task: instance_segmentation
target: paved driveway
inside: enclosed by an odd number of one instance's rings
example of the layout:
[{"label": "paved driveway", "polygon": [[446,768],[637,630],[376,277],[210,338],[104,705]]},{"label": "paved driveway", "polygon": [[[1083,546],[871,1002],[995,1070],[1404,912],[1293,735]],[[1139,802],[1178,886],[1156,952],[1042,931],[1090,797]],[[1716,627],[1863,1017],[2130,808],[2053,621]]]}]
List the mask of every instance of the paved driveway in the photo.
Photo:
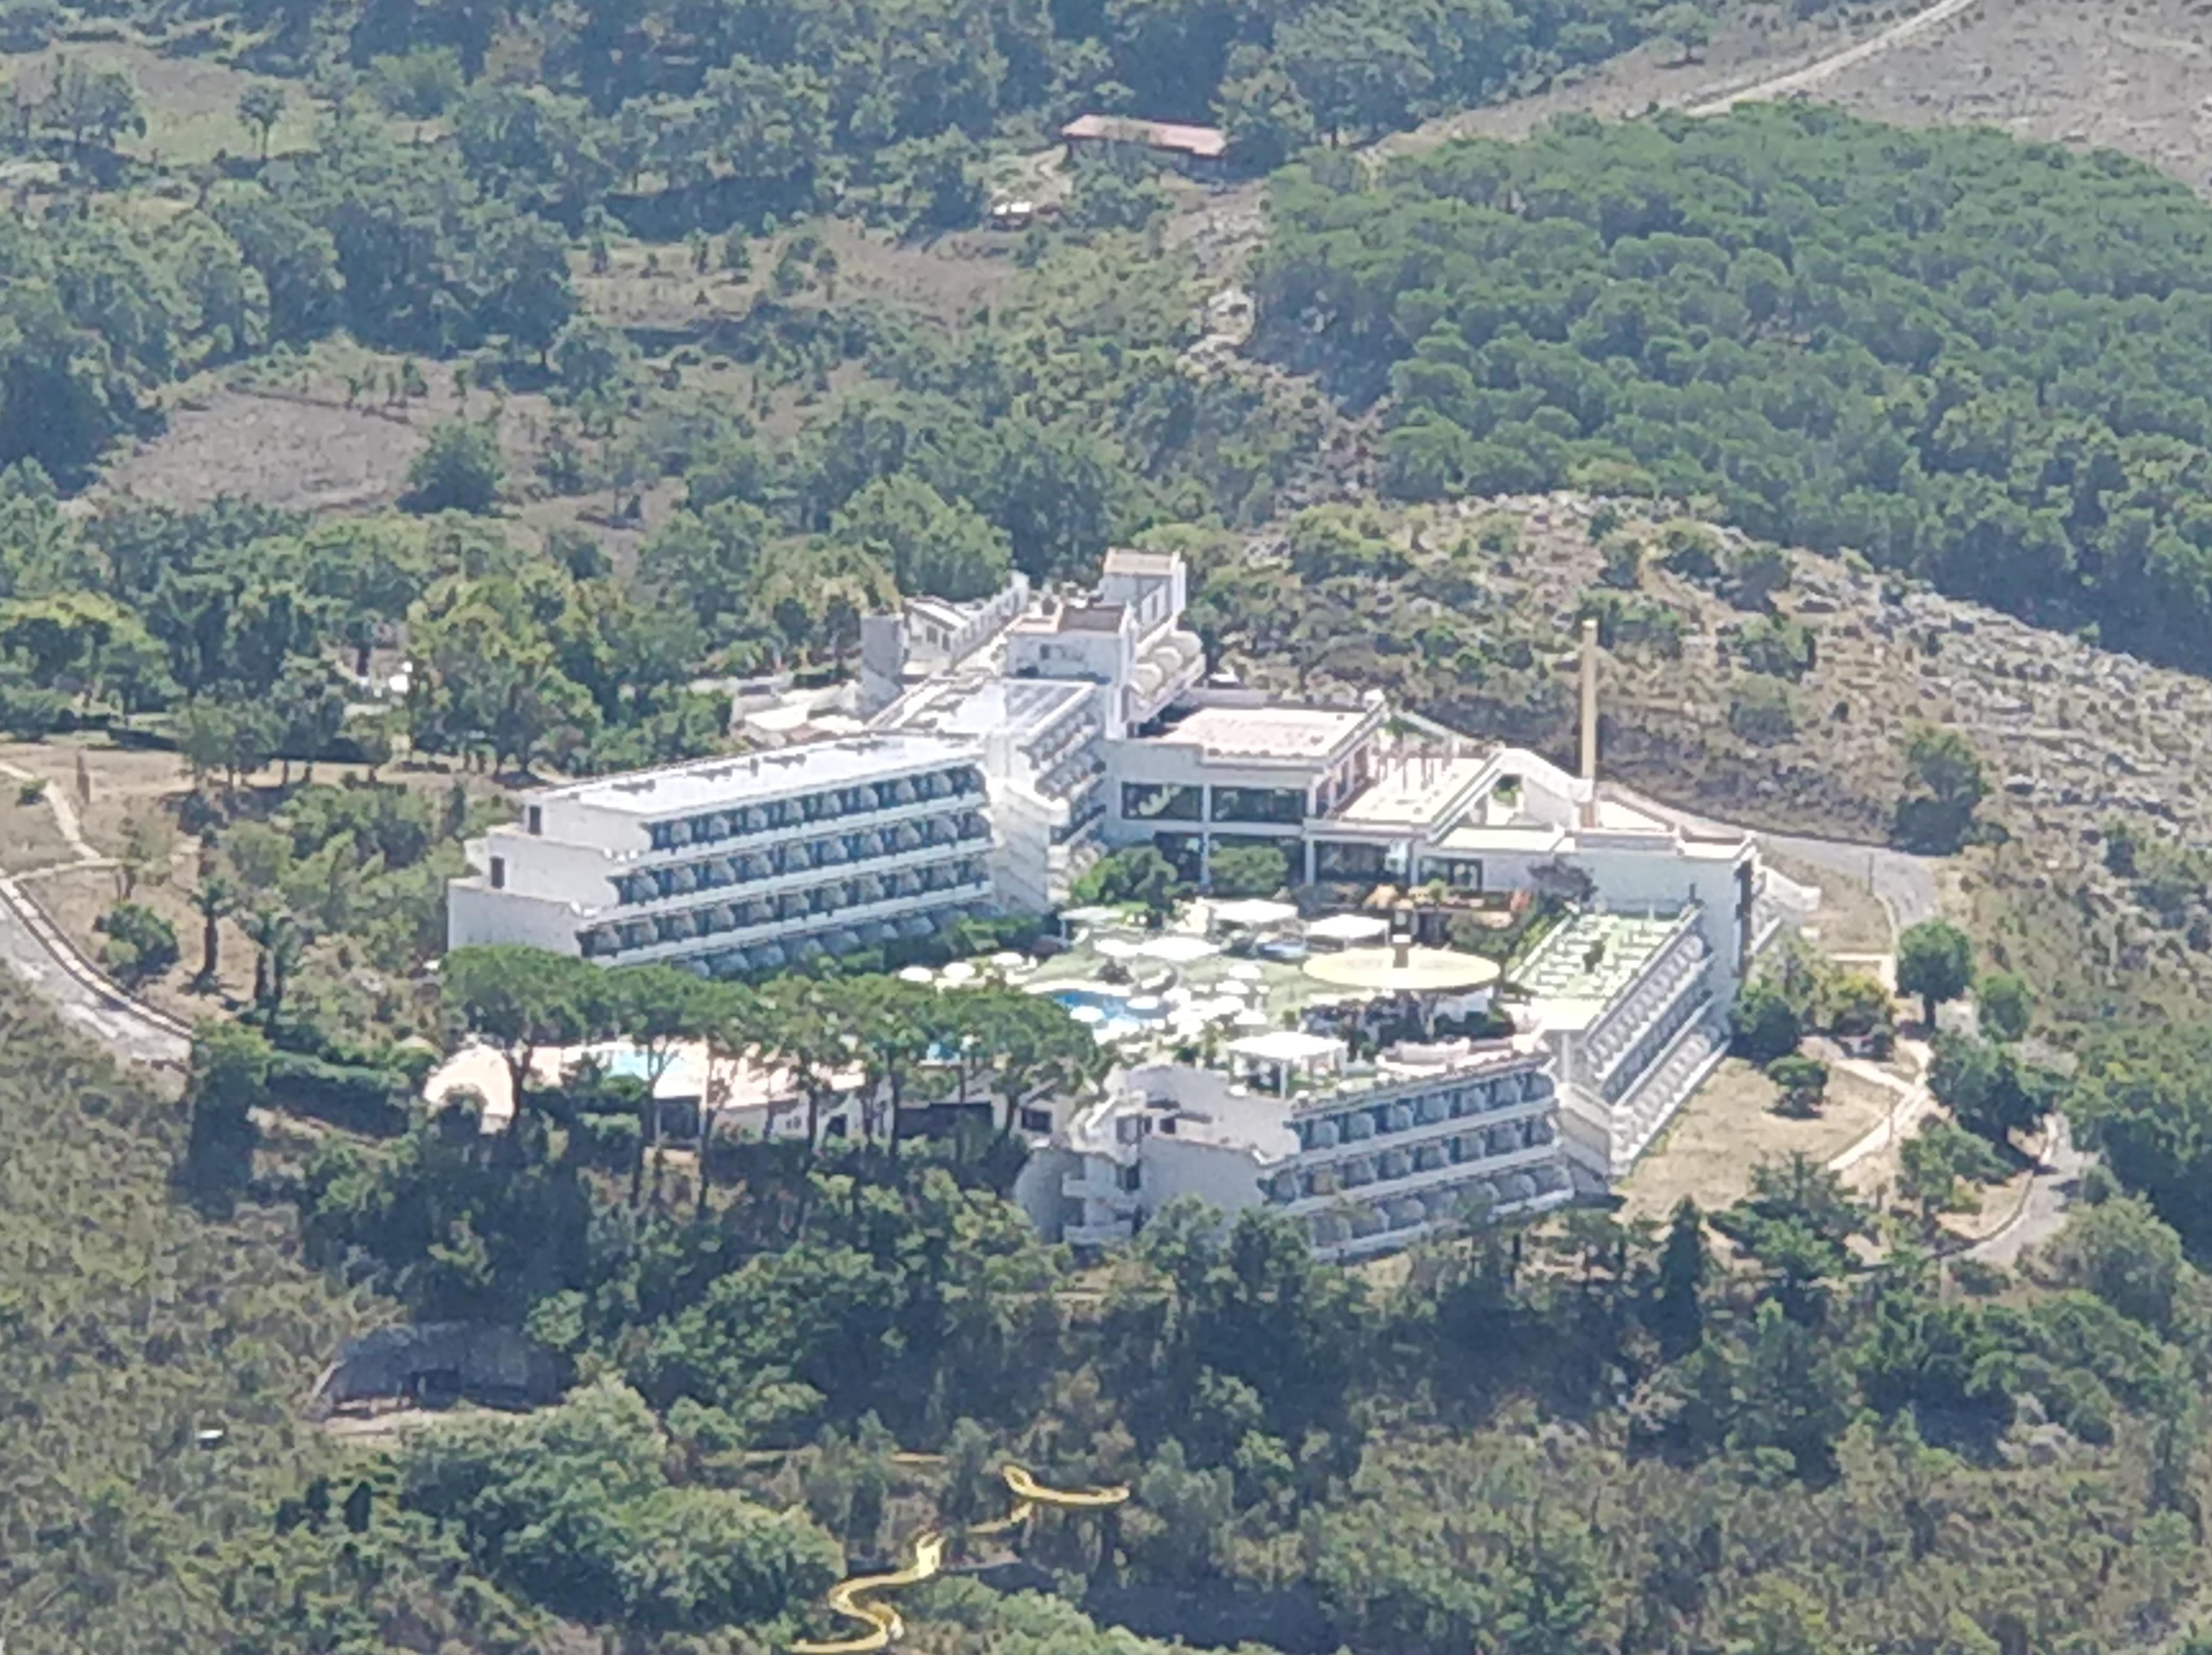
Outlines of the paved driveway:
[{"label": "paved driveway", "polygon": [[12,880],[0,881],[0,962],[34,993],[47,1000],[65,1023],[84,1033],[123,1060],[181,1069],[189,1057],[190,1040],[181,1027],[141,1007],[106,984],[69,953],[67,947]]}]

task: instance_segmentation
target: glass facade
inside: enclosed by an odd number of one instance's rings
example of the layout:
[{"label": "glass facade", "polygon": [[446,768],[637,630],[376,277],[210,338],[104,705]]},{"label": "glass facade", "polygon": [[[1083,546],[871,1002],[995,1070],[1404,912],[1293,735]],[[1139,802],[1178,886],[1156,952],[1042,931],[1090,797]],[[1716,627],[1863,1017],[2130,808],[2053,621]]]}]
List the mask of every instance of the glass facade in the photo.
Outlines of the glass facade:
[{"label": "glass facade", "polygon": [[1306,795],[1303,790],[1226,787],[1212,788],[1211,817],[1214,822],[1258,823],[1292,826],[1302,825],[1306,815]]},{"label": "glass facade", "polygon": [[1121,812],[1124,819],[1134,821],[1199,821],[1204,818],[1203,791],[1197,786],[1147,783],[1123,783]]},{"label": "glass facade", "polygon": [[1454,889],[1480,893],[1485,889],[1483,862],[1477,858],[1425,858],[1422,866],[1424,880],[1440,880]]},{"label": "glass facade", "polygon": [[1175,867],[1179,879],[1194,885],[1200,881],[1204,871],[1204,842],[1201,836],[1194,834],[1161,833],[1154,835],[1153,843],[1161,854]]},{"label": "glass facade", "polygon": [[1387,871],[1386,850],[1382,846],[1359,842],[1317,840],[1315,846],[1315,878],[1319,881],[1367,881],[1382,879]]}]

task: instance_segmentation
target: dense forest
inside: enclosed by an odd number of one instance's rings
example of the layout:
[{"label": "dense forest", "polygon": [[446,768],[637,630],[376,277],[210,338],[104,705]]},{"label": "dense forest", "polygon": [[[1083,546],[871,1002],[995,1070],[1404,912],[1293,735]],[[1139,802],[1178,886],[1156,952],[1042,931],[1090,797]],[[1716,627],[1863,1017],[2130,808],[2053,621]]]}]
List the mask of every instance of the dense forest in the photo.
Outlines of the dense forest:
[{"label": "dense forest", "polygon": [[[1004,1596],[963,1580],[915,1597],[922,1647],[1139,1654],[1156,1646],[1093,1617],[1203,1615],[1255,1646],[1388,1652],[1945,1652],[2148,1647],[2185,1632],[2202,1589],[2206,1284],[2185,1251],[2208,1224],[2197,1143],[2212,1140],[2212,1064],[2197,1038],[2118,1035],[2092,1043],[2064,1100],[2112,1162],[2050,1252],[2021,1276],[1922,1250],[1942,1192],[1880,1213],[1802,1161],[1762,1167],[1741,1204],[1652,1226],[1589,1211],[1539,1230],[1486,1230],[1428,1247],[1387,1278],[1314,1264],[1296,1233],[1255,1212],[1224,1232],[1198,1209],[1164,1214],[1125,1263],[1080,1275],[996,1193],[1006,1168],[971,1142],[741,1144],[704,1191],[605,1159],[590,1088],[531,1092],[522,1128],[486,1137],[453,1112],[368,1149],[342,1137],[228,1140],[208,1129],[256,1083],[250,1039],[205,1037],[187,1090],[192,1122],[19,1011],[0,1032],[7,1219],[0,1240],[12,1396],[7,1525],[11,1646],[52,1652],[126,1646],[155,1624],[236,1650],[544,1649],[579,1622],[639,1651],[763,1651],[793,1634],[846,1561],[882,1557],[930,1515],[975,1525],[1003,1509],[994,1468],[1010,1454],[1064,1482],[1126,1480],[1136,1499],[1115,1517],[1042,1523],[1024,1549],[1060,1583],[1051,1596]],[[483,1415],[386,1446],[314,1440],[289,1411],[330,1341],[374,1315],[385,1290],[430,1313],[502,1304],[573,1364],[580,1383],[562,1406],[517,1419]],[[342,1300],[280,1255],[300,1245],[354,1295]],[[501,1026],[489,995],[456,986],[455,1013]],[[912,1058],[872,1049],[871,1073]]]},{"label": "dense forest", "polygon": [[[0,379],[0,466],[27,457],[72,480],[116,437],[147,427],[147,393],[175,376],[344,330],[380,347],[440,355],[493,345],[520,365],[539,364],[577,308],[568,252],[626,230],[660,239],[738,231],[739,235],[828,211],[921,233],[978,222],[986,144],[1041,146],[1070,115],[1096,108],[1224,121],[1250,166],[1272,166],[1319,140],[1366,136],[1616,53],[1657,29],[1701,40],[1710,7],[1690,0],[1468,0],[1396,11],[1362,3],[1060,5],[969,0],[878,7],[485,6],[343,1],[198,13],[149,7],[137,23],[263,72],[307,78],[292,94],[267,81],[240,102],[239,146],[263,157],[184,167],[158,214],[123,218],[82,210],[89,195],[143,186],[147,167],[121,148],[148,118],[129,74],[59,58],[15,79],[0,150],[58,168],[35,213],[0,229],[9,283]],[[266,157],[270,131],[295,94],[327,110],[314,148]],[[7,47],[21,52],[63,33],[70,18],[57,7],[11,7]]]},{"label": "dense forest", "polygon": [[1406,498],[1575,487],[1711,500],[1754,535],[1868,558],[2054,627],[2095,627],[2106,644],[2186,666],[2205,667],[2212,524],[2198,505],[2212,413],[2203,396],[2212,215],[2181,185],[2118,157],[2021,144],[1991,131],[1898,132],[1814,107],[1753,109],[1709,123],[1667,117],[1616,127],[1571,120],[1524,147],[1462,143],[1396,166],[1370,186],[1319,167],[1283,178],[1259,287],[1263,328],[1277,349],[1320,366],[1355,400],[1389,395],[1389,488]]}]

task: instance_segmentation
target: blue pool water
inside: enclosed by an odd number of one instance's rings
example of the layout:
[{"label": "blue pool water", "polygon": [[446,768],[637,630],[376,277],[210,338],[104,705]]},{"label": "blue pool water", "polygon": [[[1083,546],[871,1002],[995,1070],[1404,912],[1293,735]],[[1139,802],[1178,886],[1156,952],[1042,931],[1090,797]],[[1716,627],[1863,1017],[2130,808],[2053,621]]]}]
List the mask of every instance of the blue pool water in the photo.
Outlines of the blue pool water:
[{"label": "blue pool water", "polygon": [[1107,990],[1089,988],[1068,988],[1053,991],[1048,997],[1073,1013],[1085,1009],[1099,1013],[1097,1019],[1083,1018],[1101,1040],[1154,1028],[1166,1019],[1167,1008],[1156,1003],[1141,1010],[1132,1009],[1129,997]]}]

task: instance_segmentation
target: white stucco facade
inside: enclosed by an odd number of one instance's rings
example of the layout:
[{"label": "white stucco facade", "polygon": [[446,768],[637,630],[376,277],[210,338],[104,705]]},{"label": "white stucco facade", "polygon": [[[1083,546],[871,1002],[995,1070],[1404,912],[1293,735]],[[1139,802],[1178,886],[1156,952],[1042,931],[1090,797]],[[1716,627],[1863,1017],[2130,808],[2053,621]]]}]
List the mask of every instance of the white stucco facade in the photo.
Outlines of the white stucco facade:
[{"label": "white stucco facade", "polygon": [[1227,1214],[1263,1205],[1300,1226],[1318,1257],[1346,1260],[1391,1250],[1469,1215],[1503,1216],[1540,1211],[1571,1199],[1573,1185],[1560,1139],[1556,1090],[1545,1052],[1524,1042],[1387,1053],[1376,1066],[1280,1097],[1215,1070],[1163,1063],[1117,1073],[1109,1094],[1058,1135],[1017,1194],[1045,1231],[1085,1250],[1122,1246],[1168,1203],[1189,1196]]},{"label": "white stucco facade", "polygon": [[469,845],[471,874],[449,885],[448,943],[520,943],[614,963],[681,963],[714,974],[773,969],[817,951],[843,952],[897,937],[927,937],[965,914],[989,912],[995,903],[993,840],[982,769],[971,744],[927,737],[870,736],[744,758],[716,760],[549,789],[525,799],[523,819]]}]

